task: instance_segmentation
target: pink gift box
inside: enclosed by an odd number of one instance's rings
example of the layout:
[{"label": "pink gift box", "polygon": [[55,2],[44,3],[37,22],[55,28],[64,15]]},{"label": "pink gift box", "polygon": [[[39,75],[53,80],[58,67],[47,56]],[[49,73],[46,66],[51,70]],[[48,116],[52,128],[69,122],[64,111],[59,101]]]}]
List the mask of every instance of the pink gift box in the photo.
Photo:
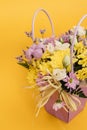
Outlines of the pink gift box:
[{"label": "pink gift box", "polygon": [[[74,112],[71,111],[67,112],[63,109],[65,108],[62,108],[56,111],[53,109],[53,105],[57,99],[58,97],[58,92],[55,92],[50,98],[46,105],[45,106],[46,111],[57,118],[60,118],[58,119],[62,120],[66,122],[69,122],[71,120],[77,115],[79,114],[77,113],[79,113],[83,110],[86,103],[87,98],[86,100],[86,98],[79,98],[80,102],[81,100],[81,105],[78,107],[77,111],[72,111]],[[87,87],[83,87],[82,89],[87,96]]]}]

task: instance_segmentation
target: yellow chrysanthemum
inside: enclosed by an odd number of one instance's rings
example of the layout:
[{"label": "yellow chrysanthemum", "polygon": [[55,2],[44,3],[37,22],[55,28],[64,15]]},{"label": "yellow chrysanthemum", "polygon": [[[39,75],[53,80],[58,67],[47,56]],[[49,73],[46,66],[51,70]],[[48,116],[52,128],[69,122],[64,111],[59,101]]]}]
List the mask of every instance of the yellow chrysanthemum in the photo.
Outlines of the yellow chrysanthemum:
[{"label": "yellow chrysanthemum", "polygon": [[27,78],[29,83],[29,86],[31,86],[35,85],[35,80],[37,76],[36,69],[35,71],[34,67],[31,67],[29,70]]},{"label": "yellow chrysanthemum", "polygon": [[55,51],[53,56],[51,57],[52,61],[51,64],[53,69],[54,67],[54,69],[57,68],[63,69],[63,63],[62,62],[65,56],[66,55],[70,55],[70,49],[69,48],[65,50],[61,50]]},{"label": "yellow chrysanthemum", "polygon": [[79,60],[78,64],[81,65],[83,66],[81,67],[86,67],[87,65],[87,57],[81,60]]},{"label": "yellow chrysanthemum", "polygon": [[53,69],[58,68],[63,69],[64,68],[63,65],[62,61],[65,55],[70,55],[70,49],[69,48],[65,50],[58,50],[54,52],[53,53],[53,54],[48,53],[50,52],[45,52],[45,53],[42,58],[47,58],[47,57],[51,59],[51,61],[45,62],[41,62],[41,65],[39,60],[38,62],[38,65],[37,65],[40,70],[41,71],[43,71],[41,72],[45,74],[47,72],[47,68],[48,69],[52,72]]},{"label": "yellow chrysanthemum", "polygon": [[82,68],[82,69],[77,71],[76,74],[76,75],[79,80],[83,80],[87,78],[87,68]]},{"label": "yellow chrysanthemum", "polygon": [[81,42],[77,43],[76,42],[74,49],[76,52],[77,50],[77,55],[83,53],[85,50],[84,44]]},{"label": "yellow chrysanthemum", "polygon": [[78,64],[81,65],[83,66],[81,67],[86,67],[87,65],[87,50],[85,50],[84,53],[81,54],[77,56],[79,60]]}]

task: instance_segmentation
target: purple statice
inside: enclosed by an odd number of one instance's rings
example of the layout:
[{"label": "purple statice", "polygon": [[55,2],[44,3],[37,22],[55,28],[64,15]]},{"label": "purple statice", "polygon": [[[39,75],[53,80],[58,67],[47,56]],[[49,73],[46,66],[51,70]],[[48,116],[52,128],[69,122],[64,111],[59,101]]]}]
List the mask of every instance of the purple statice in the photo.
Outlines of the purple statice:
[{"label": "purple statice", "polygon": [[38,43],[40,44],[33,44],[28,50],[24,51],[25,56],[29,61],[33,59],[31,58],[40,59],[41,58],[45,50],[45,45],[44,47],[43,43]]},{"label": "purple statice", "polygon": [[79,85],[79,80],[77,79],[75,74],[71,72],[70,74],[69,72],[69,76],[66,76],[66,78],[62,80],[65,82],[66,82],[65,85],[66,87],[72,89],[76,89],[76,86]]},{"label": "purple statice", "polygon": [[53,43],[51,44],[54,45],[55,45],[55,37],[54,36],[46,39],[45,40],[45,44]]},{"label": "purple statice", "polygon": [[41,29],[40,32],[42,34],[43,34],[47,31],[45,29]]},{"label": "purple statice", "polygon": [[69,35],[74,35],[74,32],[71,30],[69,30],[68,33],[65,33]]},{"label": "purple statice", "polygon": [[23,60],[23,56],[22,55],[15,58],[19,61],[17,62],[22,62]]},{"label": "purple statice", "polygon": [[65,43],[69,43],[70,41],[70,35],[64,34],[61,36],[61,38],[64,44]]},{"label": "purple statice", "polygon": [[27,36],[32,38],[32,31],[28,32],[25,32],[25,33]]}]

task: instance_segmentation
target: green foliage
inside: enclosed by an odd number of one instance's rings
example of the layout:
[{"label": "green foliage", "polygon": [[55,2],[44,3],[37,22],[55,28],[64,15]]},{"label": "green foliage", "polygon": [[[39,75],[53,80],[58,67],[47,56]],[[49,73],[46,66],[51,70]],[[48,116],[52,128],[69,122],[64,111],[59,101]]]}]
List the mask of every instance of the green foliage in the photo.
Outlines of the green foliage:
[{"label": "green foliage", "polygon": [[78,84],[76,87],[76,89],[71,89],[66,87],[68,86],[65,86],[65,82],[63,81],[61,81],[62,85],[62,89],[64,90],[68,93],[72,94],[77,95],[82,98],[87,98],[87,97],[79,86]]},{"label": "green foliage", "polygon": [[79,84],[74,91],[73,89],[71,92],[71,94],[75,94],[79,96],[79,97],[86,98],[87,98],[87,97],[79,86]]},{"label": "green foliage", "polygon": [[78,62],[78,61],[74,63],[74,70],[75,72],[81,69],[82,69],[82,65],[79,65]]},{"label": "green foliage", "polygon": [[29,69],[29,64],[26,62],[18,62],[18,64],[28,69]]},{"label": "green foliage", "polygon": [[42,58],[44,59],[41,58],[42,63],[43,62],[46,62],[51,61],[51,58]]}]

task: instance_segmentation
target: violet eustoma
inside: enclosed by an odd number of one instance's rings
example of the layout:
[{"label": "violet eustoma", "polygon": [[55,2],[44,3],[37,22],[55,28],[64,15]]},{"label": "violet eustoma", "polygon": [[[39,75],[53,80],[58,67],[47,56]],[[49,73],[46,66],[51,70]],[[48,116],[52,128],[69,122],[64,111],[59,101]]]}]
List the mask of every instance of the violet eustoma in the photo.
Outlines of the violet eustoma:
[{"label": "violet eustoma", "polygon": [[25,55],[28,60],[32,60],[32,58],[39,59],[41,58],[45,50],[45,46],[41,43],[37,44],[33,44],[26,52],[25,50]]},{"label": "violet eustoma", "polygon": [[67,86],[67,88],[74,89],[76,89],[76,86],[79,85],[79,80],[77,79],[75,74],[71,72],[71,74],[70,72],[68,77],[67,75],[65,79],[62,80],[67,83],[64,84],[66,85],[64,86]]}]

